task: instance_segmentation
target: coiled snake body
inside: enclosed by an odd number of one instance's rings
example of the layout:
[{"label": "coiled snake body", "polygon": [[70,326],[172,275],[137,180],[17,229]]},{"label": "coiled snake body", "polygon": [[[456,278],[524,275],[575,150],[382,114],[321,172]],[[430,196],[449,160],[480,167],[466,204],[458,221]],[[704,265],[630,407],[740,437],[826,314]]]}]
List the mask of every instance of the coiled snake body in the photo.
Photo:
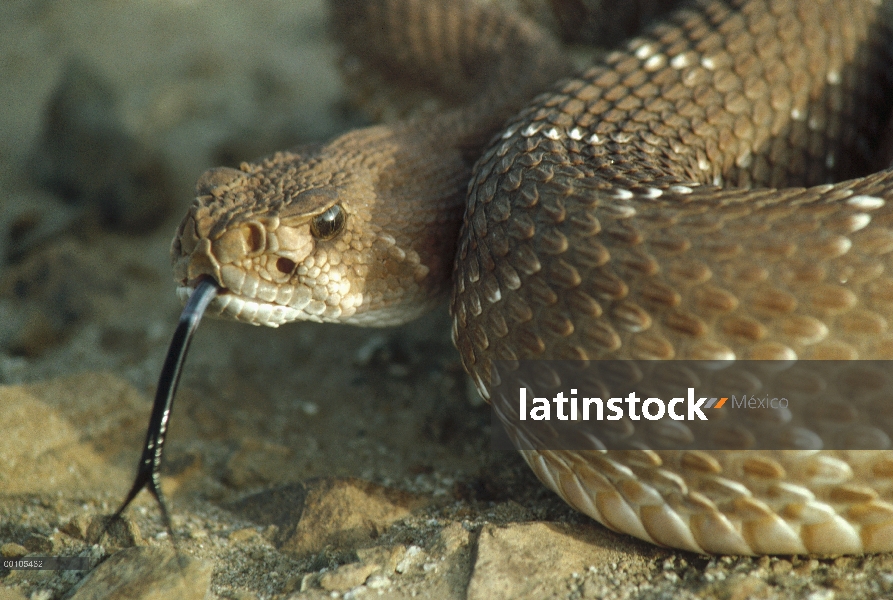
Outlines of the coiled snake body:
[{"label": "coiled snake body", "polygon": [[[174,239],[172,255],[183,298],[198,278],[210,276],[224,289],[208,310],[240,321],[273,326],[300,319],[374,325],[394,324],[415,317],[451,288],[455,341],[466,369],[486,398],[491,391],[490,364],[498,359],[853,359],[893,357],[893,172],[886,170],[887,123],[893,98],[893,21],[890,3],[870,0],[699,0],[688,4],[583,74],[561,81],[570,69],[557,44],[523,19],[473,4],[424,0],[338,0],[332,2],[336,26],[364,63],[395,66],[403,79],[422,80],[455,106],[437,115],[350,132],[324,145],[282,152],[239,169],[211,169],[197,183],[197,198]],[[757,452],[527,451],[523,455],[542,481],[578,509],[614,529],[666,546],[713,553],[851,553],[893,550],[893,453],[886,451]]]}]

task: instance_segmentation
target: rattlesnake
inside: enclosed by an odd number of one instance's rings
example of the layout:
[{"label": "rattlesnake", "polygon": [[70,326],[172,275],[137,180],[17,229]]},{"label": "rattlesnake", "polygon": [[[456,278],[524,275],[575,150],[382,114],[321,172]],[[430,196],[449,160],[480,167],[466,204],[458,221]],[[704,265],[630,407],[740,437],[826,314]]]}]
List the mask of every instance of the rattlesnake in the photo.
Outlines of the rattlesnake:
[{"label": "rattlesnake", "polygon": [[[187,299],[198,280],[212,278],[222,290],[208,307],[210,313],[270,327],[300,319],[382,326],[413,319],[452,289],[453,336],[466,369],[485,398],[491,393],[491,361],[503,359],[887,359],[893,352],[889,321],[893,315],[893,171],[884,170],[887,122],[893,97],[891,6],[878,0],[694,0],[575,78],[557,42],[520,17],[470,2],[435,0],[332,0],[336,25],[359,61],[391,70],[410,83],[421,81],[447,100],[440,113],[350,132],[328,143],[274,155],[236,169],[212,169],[199,178],[195,201],[177,232],[171,251],[180,296]],[[660,544],[700,552],[735,553],[853,553],[893,549],[893,452],[586,452],[530,450],[523,455],[542,481],[575,507],[611,528]]]}]

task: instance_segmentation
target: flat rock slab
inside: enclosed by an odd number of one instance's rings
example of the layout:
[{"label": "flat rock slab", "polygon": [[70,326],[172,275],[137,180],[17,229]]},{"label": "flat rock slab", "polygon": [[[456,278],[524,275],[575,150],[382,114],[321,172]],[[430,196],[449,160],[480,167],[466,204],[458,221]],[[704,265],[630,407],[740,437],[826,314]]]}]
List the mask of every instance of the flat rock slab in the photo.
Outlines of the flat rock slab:
[{"label": "flat rock slab", "polygon": [[614,562],[623,557],[610,538],[601,530],[593,527],[575,528],[559,523],[525,523],[501,527],[487,524],[479,534],[477,556],[468,589],[468,600],[535,599],[548,597],[557,588],[563,587],[562,583],[578,578],[591,566]]},{"label": "flat rock slab", "polygon": [[134,547],[117,552],[90,573],[77,590],[70,600],[166,600],[175,598],[179,600],[203,600],[209,591],[213,567],[211,563],[190,557],[166,548],[152,548]]},{"label": "flat rock slab", "polygon": [[135,463],[124,470],[114,463],[122,450],[133,445],[127,443],[141,427],[138,423],[146,413],[145,399],[127,382],[113,375],[85,373],[43,383],[21,386],[0,386],[0,414],[3,418],[3,434],[0,438],[0,489],[6,494],[119,489],[132,475]]}]

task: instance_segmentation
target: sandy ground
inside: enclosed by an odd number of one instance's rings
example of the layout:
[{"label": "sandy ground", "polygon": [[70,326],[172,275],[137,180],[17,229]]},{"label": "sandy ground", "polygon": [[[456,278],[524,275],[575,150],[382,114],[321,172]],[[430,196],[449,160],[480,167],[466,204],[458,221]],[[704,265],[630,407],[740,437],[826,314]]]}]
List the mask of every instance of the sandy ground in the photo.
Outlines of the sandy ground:
[{"label": "sandy ground", "polygon": [[449,339],[445,307],[407,327],[385,330],[299,324],[273,330],[209,320],[202,324],[187,363],[172,421],[163,485],[171,504],[177,537],[175,554],[152,499],[143,493],[128,514],[127,530],[94,541],[101,519],[116,508],[131,483],[161,362],[181,307],[173,294],[168,255],[169,240],[191,197],[192,184],[204,168],[246,160],[285,147],[330,137],[363,121],[347,104],[336,67],[338,48],[327,39],[323,0],[7,0],[0,4],[0,371],[0,552],[3,557],[77,555],[105,565],[84,584],[85,571],[0,571],[0,600],[104,597],[315,598],[331,597],[530,598],[893,598],[893,563],[888,556],[840,558],[715,558],[666,551],[608,531],[568,508],[538,483],[517,455],[491,452],[488,409],[476,403]]}]

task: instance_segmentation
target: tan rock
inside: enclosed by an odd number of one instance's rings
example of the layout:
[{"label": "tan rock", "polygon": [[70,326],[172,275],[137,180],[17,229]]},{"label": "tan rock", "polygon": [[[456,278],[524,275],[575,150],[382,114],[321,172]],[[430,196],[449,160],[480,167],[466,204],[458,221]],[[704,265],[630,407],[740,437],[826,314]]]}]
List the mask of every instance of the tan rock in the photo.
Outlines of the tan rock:
[{"label": "tan rock", "polygon": [[485,526],[479,536],[477,556],[468,589],[467,600],[534,599],[550,597],[560,589],[567,593],[565,582],[572,579],[574,573],[583,573],[591,565],[617,560],[621,553],[608,546],[608,534],[594,526],[573,528],[564,524],[538,523],[512,524],[507,527]]},{"label": "tan rock", "polygon": [[244,528],[233,531],[229,535],[229,541],[240,544],[249,543],[261,537],[259,533],[253,528]]},{"label": "tan rock", "polygon": [[324,589],[332,591],[345,591],[356,587],[362,585],[371,574],[380,568],[378,565],[365,563],[352,563],[338,567],[335,571],[326,572],[319,579],[320,586]]},{"label": "tan rock", "polygon": [[[427,574],[431,581],[432,597],[464,599],[472,571],[472,536],[460,523],[452,522],[443,527],[435,539],[430,556],[420,551],[412,560],[416,567],[409,567],[409,572],[416,568]],[[408,549],[407,558],[411,555]]]},{"label": "tan rock", "polygon": [[74,538],[82,540],[86,540],[88,535],[88,530],[92,522],[93,517],[91,515],[79,514],[74,517],[59,529],[64,533]]},{"label": "tan rock", "polygon": [[0,588],[0,600],[28,600],[28,597],[23,593],[16,589],[10,588]]},{"label": "tan rock", "polygon": [[[0,443],[0,489],[9,494],[56,492],[60,490],[83,492],[93,490],[121,490],[130,482],[138,455],[137,440],[145,434],[135,432],[143,425],[147,412],[145,401],[139,393],[123,379],[104,373],[86,373],[32,385],[0,386],[0,412],[4,425]],[[122,452],[133,452],[133,467],[125,469],[111,462]]]},{"label": "tan rock", "polygon": [[209,591],[213,567],[211,563],[180,554],[168,548],[135,547],[123,550],[113,555],[88,575],[71,600],[166,600],[175,598],[179,600],[203,600]]},{"label": "tan rock", "polygon": [[308,482],[303,513],[292,535],[283,541],[280,549],[297,554],[319,551],[327,545],[356,548],[366,546],[391,525],[427,503],[426,499],[409,493],[353,478],[325,478]]},{"label": "tan rock", "polygon": [[0,546],[0,556],[7,558],[19,558],[28,554],[28,549],[20,544],[9,542]]},{"label": "tan rock", "polygon": [[88,543],[101,545],[110,551],[137,546],[145,545],[138,526],[133,519],[125,515],[113,520],[111,516],[95,515],[91,519],[87,531],[86,539]]},{"label": "tan rock", "polygon": [[275,525],[278,529],[274,542],[280,550],[301,556],[319,552],[330,546],[346,549],[369,547],[377,537],[394,523],[427,503],[423,497],[358,479],[329,477],[309,480],[303,484],[290,485],[257,494],[232,505],[232,509],[261,524]]},{"label": "tan rock", "polygon": [[357,550],[357,554],[362,563],[375,565],[384,573],[389,574],[394,572],[398,564],[405,557],[406,551],[406,546],[399,545],[391,548],[382,546]]}]

